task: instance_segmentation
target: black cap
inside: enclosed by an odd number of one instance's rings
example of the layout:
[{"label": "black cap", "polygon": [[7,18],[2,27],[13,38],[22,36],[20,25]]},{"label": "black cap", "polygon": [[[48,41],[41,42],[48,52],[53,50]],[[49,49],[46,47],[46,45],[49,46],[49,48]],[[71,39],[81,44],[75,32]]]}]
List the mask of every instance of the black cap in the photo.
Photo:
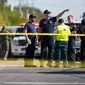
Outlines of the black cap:
[{"label": "black cap", "polygon": [[35,18],[37,17],[33,14],[31,14],[30,13],[29,18]]},{"label": "black cap", "polygon": [[47,10],[46,11],[45,9],[44,14],[50,14],[51,12]]}]

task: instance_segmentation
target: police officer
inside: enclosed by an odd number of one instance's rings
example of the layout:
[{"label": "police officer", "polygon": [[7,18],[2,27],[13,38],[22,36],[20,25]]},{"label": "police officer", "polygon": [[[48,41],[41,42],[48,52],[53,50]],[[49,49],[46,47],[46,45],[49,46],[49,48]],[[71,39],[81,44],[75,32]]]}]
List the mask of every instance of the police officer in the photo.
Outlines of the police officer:
[{"label": "police officer", "polygon": [[[26,49],[25,57],[25,61],[26,59],[28,63],[27,62],[27,66],[25,62],[25,66],[30,67],[35,67],[35,65],[33,63],[34,54],[35,50],[36,43],[38,43],[38,39],[36,35],[26,35],[28,45]],[[25,33],[36,33],[36,25],[35,27],[34,23],[36,19],[36,16],[34,14],[30,14],[29,17],[29,22],[26,23],[24,27],[25,31]]]},{"label": "police officer", "polygon": [[58,25],[56,29],[56,33],[58,34],[62,34],[63,35],[59,35],[55,36],[55,42],[54,55],[54,59],[56,62],[55,63],[55,67],[59,67],[60,61],[62,58],[63,60],[63,67],[67,67],[67,56],[68,42],[68,34],[70,34],[70,30],[69,26],[68,26],[64,24],[64,20],[63,19],[59,19],[58,21]]},{"label": "police officer", "polygon": [[[41,36],[41,59],[47,59],[48,61],[48,66],[52,66],[53,52],[54,44],[54,40],[53,36]],[[41,34],[42,33],[53,33],[54,29],[54,24],[57,20],[58,18],[62,16],[65,12],[69,11],[69,9],[67,9],[63,11],[56,16],[54,17],[50,17],[50,13],[52,13],[48,10],[45,10],[44,13],[45,18],[42,19],[39,24]],[[43,66],[43,62],[42,61],[41,66]],[[48,55],[47,52],[47,48],[48,50]],[[46,53],[47,55],[48,56],[45,55]]]},{"label": "police officer", "polygon": [[[75,41],[76,37],[74,36],[69,36],[68,47],[68,67],[74,67],[75,65],[75,60],[76,62],[75,57],[76,50],[75,47]],[[77,28],[73,21],[73,17],[74,16],[70,15],[66,18],[68,19],[68,25],[70,26],[70,30],[72,34],[78,33],[77,32]]]},{"label": "police officer", "polygon": [[[81,52],[80,50],[81,54],[80,58],[81,62],[81,66],[79,66],[85,68],[85,36],[81,36],[80,39],[81,37]],[[81,24],[81,26],[79,30],[78,29],[78,33],[83,34],[85,34],[85,19],[82,19]]]}]

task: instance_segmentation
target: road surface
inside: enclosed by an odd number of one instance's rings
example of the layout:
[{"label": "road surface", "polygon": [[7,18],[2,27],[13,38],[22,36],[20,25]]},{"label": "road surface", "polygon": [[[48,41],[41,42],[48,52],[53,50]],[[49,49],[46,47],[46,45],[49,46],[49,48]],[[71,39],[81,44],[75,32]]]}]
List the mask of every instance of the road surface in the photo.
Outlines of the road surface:
[{"label": "road surface", "polygon": [[1,67],[0,68],[0,85],[85,85],[85,69],[81,68],[83,69],[77,68],[38,68],[40,67],[34,68],[28,68],[21,66],[3,66]]}]

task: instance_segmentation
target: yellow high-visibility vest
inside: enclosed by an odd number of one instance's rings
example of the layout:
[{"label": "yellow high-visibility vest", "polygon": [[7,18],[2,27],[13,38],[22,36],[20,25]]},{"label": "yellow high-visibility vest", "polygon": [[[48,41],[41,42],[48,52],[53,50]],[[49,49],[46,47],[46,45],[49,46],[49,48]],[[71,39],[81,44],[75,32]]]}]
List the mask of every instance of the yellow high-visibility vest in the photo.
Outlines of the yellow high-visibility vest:
[{"label": "yellow high-visibility vest", "polygon": [[72,33],[70,31],[70,27],[64,24],[60,25],[57,26],[58,34],[62,34],[60,35],[55,36],[55,39],[58,41],[68,41],[68,34]]}]

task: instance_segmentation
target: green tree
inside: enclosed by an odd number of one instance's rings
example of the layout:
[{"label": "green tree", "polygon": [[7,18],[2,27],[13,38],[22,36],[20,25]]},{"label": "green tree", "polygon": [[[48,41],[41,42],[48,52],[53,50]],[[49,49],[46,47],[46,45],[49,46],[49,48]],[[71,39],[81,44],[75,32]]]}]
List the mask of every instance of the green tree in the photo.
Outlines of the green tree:
[{"label": "green tree", "polygon": [[8,16],[8,20],[10,23],[10,25],[19,25],[20,21],[20,14],[17,9],[14,9],[13,12],[10,12],[10,16]]},{"label": "green tree", "polygon": [[0,0],[0,10],[3,10],[7,1],[8,0]]},{"label": "green tree", "polygon": [[21,8],[23,13],[23,17],[20,17],[19,7],[18,6],[13,8],[15,9],[12,11],[11,10],[11,5],[7,6],[9,5],[6,5],[7,0],[0,0],[0,25],[4,26],[3,25],[9,26],[10,24],[10,26],[17,25],[18,25],[22,22],[26,22],[28,20],[26,16],[26,10],[27,8],[29,10],[29,14],[34,13],[37,17],[37,22],[39,22],[39,20],[43,17],[43,13],[41,12],[42,11],[36,8],[28,7],[24,6]]}]

